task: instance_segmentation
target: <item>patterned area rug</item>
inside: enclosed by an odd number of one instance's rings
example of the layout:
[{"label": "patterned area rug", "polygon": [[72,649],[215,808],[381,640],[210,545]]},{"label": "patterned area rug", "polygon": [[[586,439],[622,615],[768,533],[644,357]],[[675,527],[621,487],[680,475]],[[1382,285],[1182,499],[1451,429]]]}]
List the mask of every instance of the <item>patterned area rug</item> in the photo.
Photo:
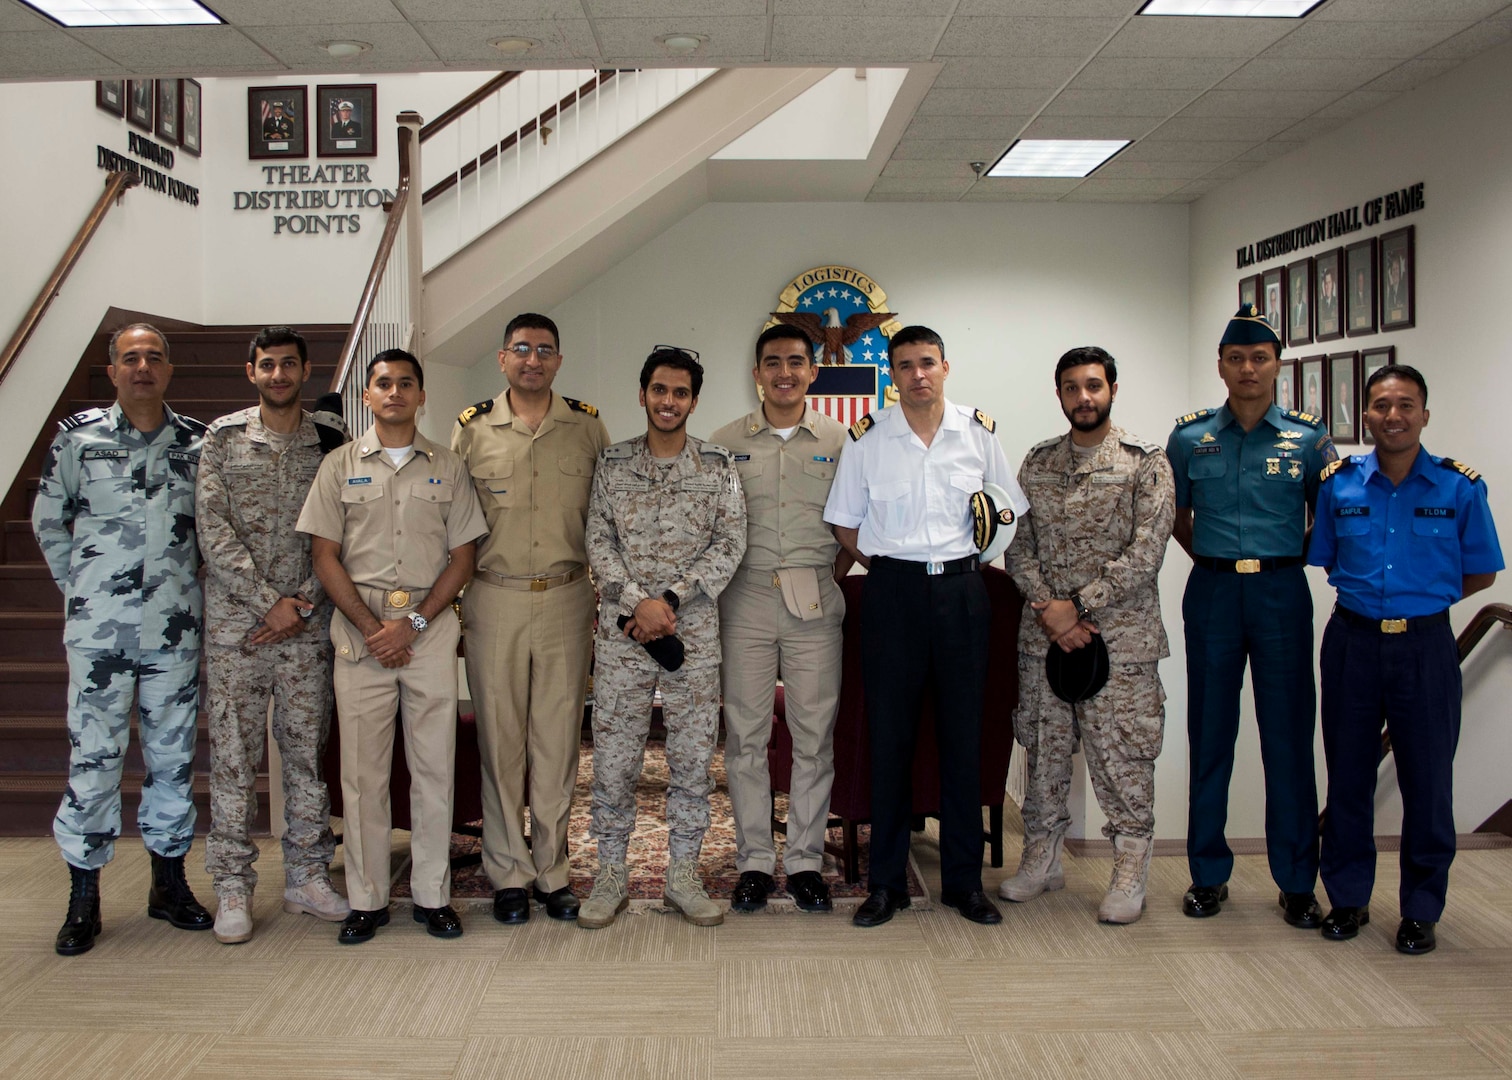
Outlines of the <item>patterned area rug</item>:
[{"label": "patterned area rug", "polygon": [[[643,771],[637,790],[638,817],[628,854],[630,899],[660,902],[668,866],[668,834],[664,816],[669,773],[662,744],[654,742],[647,745]],[[716,752],[711,769],[716,787],[711,796],[711,825],[704,836],[700,869],[711,898],[729,899],[738,880],[733,817],[721,747]],[[581,897],[588,896],[597,867],[597,846],[589,835],[592,773],[592,745],[584,742],[580,750],[580,764],[571,817],[569,847],[572,889]],[[858,901],[867,895],[869,826],[858,827],[860,881],[846,884],[838,857],[827,850],[822,873],[836,901]],[[471,865],[453,873],[452,896],[454,900],[492,900],[493,888],[480,865]],[[482,846],[480,838],[453,833],[451,857],[477,854]],[[410,899],[407,858],[396,870],[391,896],[396,900]],[[784,839],[777,835],[778,891],[770,900],[774,908],[793,907],[783,889],[784,880],[780,870]],[[929,896],[911,856],[908,871],[909,894],[917,901],[927,901]],[[838,853],[842,841],[841,829],[831,829],[828,839]],[[786,796],[776,795],[776,814],[780,821],[786,814]]]}]

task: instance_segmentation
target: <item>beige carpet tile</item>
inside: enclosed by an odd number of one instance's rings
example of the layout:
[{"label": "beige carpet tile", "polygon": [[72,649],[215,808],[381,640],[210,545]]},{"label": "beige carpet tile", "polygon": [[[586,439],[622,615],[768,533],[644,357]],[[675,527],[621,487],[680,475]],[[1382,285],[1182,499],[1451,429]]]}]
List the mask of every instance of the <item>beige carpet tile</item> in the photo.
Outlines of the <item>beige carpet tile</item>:
[{"label": "beige carpet tile", "polygon": [[1241,1074],[1224,1064],[1205,1034],[1194,1032],[1106,1032],[1070,1032],[1042,1035],[971,1036],[968,1041],[982,1080],[1108,1080],[1238,1080]]},{"label": "beige carpet tile", "polygon": [[[1440,949],[1497,949],[1512,946],[1512,910],[1507,903],[1507,894],[1502,892],[1450,888],[1445,912],[1436,930]],[[1398,920],[1394,911],[1388,925],[1382,930],[1390,930],[1393,938]]]},{"label": "beige carpet tile", "polygon": [[1503,1023],[1512,1012],[1512,946],[1507,948],[1467,951],[1440,950],[1422,957],[1403,956],[1392,950],[1383,950],[1369,957],[1366,962],[1372,972],[1381,980],[1390,984],[1435,1021],[1444,1025],[1478,1025]]},{"label": "beige carpet tile", "polygon": [[996,898],[996,890],[990,891],[1005,919],[999,926],[981,926],[964,919],[951,909],[942,908],[938,916],[919,922],[931,955],[940,960],[1119,958],[1133,956],[1136,951],[1127,928],[1102,925],[1095,918],[1105,890],[1069,880],[1066,888],[1019,904]]},{"label": "beige carpet tile", "polygon": [[938,962],[936,966],[942,994],[956,1031],[971,1034],[998,1034],[1006,1029],[1043,1032],[1111,1030],[1197,1030],[1202,1024],[1152,958],[1132,958],[1111,964],[1106,959],[1032,960],[1016,959],[1001,961]]},{"label": "beige carpet tile", "polygon": [[1505,1073],[1465,1037],[1441,1030],[1382,1029],[1212,1035],[1212,1041],[1223,1057],[1245,1080],[1296,1080],[1299,1062],[1325,1063],[1328,1080],[1421,1080],[1425,1077],[1443,1077],[1455,1080],[1501,1079]]},{"label": "beige carpet tile", "polygon": [[502,1032],[529,1031],[541,1036],[635,1036],[653,1032],[661,1036],[711,1036],[716,1033],[719,1009],[715,966],[705,962],[660,963],[653,968],[641,963],[610,964],[545,962],[528,964],[499,964],[484,993],[468,1033],[475,1035],[495,1035]]},{"label": "beige carpet tile", "polygon": [[723,1038],[936,1037],[952,1033],[949,1016],[941,1003],[942,985],[936,980],[933,966],[924,959],[738,960],[718,965],[719,1035]]},{"label": "beige carpet tile", "polygon": [[456,1080],[608,1080],[709,1080],[711,1075],[712,1039],[689,1037],[475,1037],[466,1041],[455,1075]]},{"label": "beige carpet tile", "polygon": [[713,962],[718,942],[728,931],[728,927],[696,927],[677,915],[634,905],[606,929],[585,930],[570,922],[549,919],[542,908],[534,905],[529,922],[522,926],[504,926],[494,921],[487,907],[471,917],[468,925],[480,927],[480,938],[486,938],[503,964],[551,962],[584,964]]},{"label": "beige carpet tile", "polygon": [[[251,960],[224,965],[199,961],[145,966],[141,959],[118,959],[103,955],[99,946],[87,956],[66,958],[53,956],[7,1002],[3,1022],[10,1027],[83,1032],[100,1030],[189,1033],[230,1031],[259,1003],[267,1000],[283,965]],[[153,993],[152,987],[172,987],[172,993]]]},{"label": "beige carpet tile", "polygon": [[59,1080],[63,1078],[108,1077],[112,1080],[186,1080],[195,1075],[195,1069],[215,1040],[214,1035],[138,1034],[78,1030],[74,1031],[29,1031],[0,1034],[0,1074],[10,1080]]},{"label": "beige carpet tile", "polygon": [[286,962],[265,992],[260,994],[235,1030],[237,1034],[311,1039],[345,1036],[376,1038],[459,1038],[470,1030],[474,1013],[494,971],[493,962],[470,960],[403,960],[311,957]]},{"label": "beige carpet tile", "polygon": [[364,960],[403,960],[495,962],[511,940],[511,934],[518,929],[529,932],[533,923],[522,927],[505,927],[494,920],[488,907],[455,906],[465,933],[458,939],[441,939],[429,937],[424,925],[414,921],[412,903],[393,901],[390,908],[390,925],[379,928],[373,940],[357,946],[342,945],[338,939],[339,923],[326,923],[306,915],[280,915],[282,919],[293,920],[306,927],[299,953],[303,957],[349,960],[359,956]]},{"label": "beige carpet tile", "polygon": [[1188,918],[1181,911],[1181,893],[1148,896],[1146,912],[1139,922],[1128,927],[1130,940],[1141,954],[1148,955],[1177,952],[1198,953],[1228,951],[1303,952],[1315,949],[1320,945],[1318,931],[1306,931],[1287,925],[1277,899],[1278,893],[1271,887],[1262,892],[1231,892],[1231,897],[1217,916],[1201,919]]},{"label": "beige carpet tile", "polygon": [[297,1038],[254,1036],[225,1036],[216,1041],[191,1074],[192,1080],[358,1080],[450,1080],[454,1075],[465,1044],[457,1038],[398,1039],[394,1038]]},{"label": "beige carpet tile", "polygon": [[1174,986],[1211,1032],[1251,1032],[1278,1029],[1318,1029],[1364,1027],[1410,1027],[1432,1025],[1434,1021],[1385,978],[1376,973],[1356,952],[1314,938],[1314,951],[1171,954],[1156,957]]},{"label": "beige carpet tile", "polygon": [[[1468,889],[1500,892],[1504,895],[1512,891],[1512,849],[1486,851],[1460,852],[1451,868],[1449,894],[1451,901],[1459,890]],[[1378,884],[1383,881],[1396,881],[1394,875],[1397,855],[1390,854],[1390,871],[1384,854],[1378,867]]]},{"label": "beige carpet tile", "polygon": [[1508,1075],[1512,1075],[1512,1022],[1499,1024],[1479,1024],[1462,1028],[1459,1032]]},{"label": "beige carpet tile", "polygon": [[[112,925],[106,912],[106,935],[97,947],[110,946],[109,955],[146,960],[165,960],[171,962],[239,963],[248,960],[287,960],[306,954],[307,940],[314,935],[328,934],[334,937],[335,925],[324,923],[311,916],[289,914],[282,911],[282,885],[280,876],[278,889],[258,890],[253,899],[253,938],[246,942],[228,946],[217,941],[212,932],[192,932],[177,930],[164,921],[151,919],[146,915],[145,902],[131,910],[128,920]],[[196,895],[213,915],[218,905],[215,894],[207,890]]]},{"label": "beige carpet tile", "polygon": [[711,1080],[749,1080],[754,1076],[821,1076],[826,1080],[979,1080],[980,1074],[965,1038],[958,1036],[903,1038],[890,1037],[864,1038],[783,1039],[779,1044],[767,1039],[723,1039],[716,1043]]},{"label": "beige carpet tile", "polygon": [[[855,906],[843,907],[837,904],[837,911],[828,914],[799,912],[794,908],[773,909],[751,914],[729,913],[714,939],[717,959],[833,959],[894,958],[927,953],[924,927],[939,917],[939,912],[924,912],[910,908],[882,926],[864,929],[853,926],[851,919]],[[961,921],[953,912],[948,917]]]}]

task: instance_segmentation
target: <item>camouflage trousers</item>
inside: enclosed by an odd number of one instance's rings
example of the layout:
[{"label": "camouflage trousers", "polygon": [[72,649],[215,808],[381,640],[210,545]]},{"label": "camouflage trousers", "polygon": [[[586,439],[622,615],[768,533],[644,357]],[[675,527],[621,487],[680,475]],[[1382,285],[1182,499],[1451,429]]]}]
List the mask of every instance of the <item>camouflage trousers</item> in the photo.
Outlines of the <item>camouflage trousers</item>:
[{"label": "camouflage trousers", "polygon": [[54,821],[54,835],[67,863],[82,868],[99,868],[111,861],[122,820],[121,781],[134,699],[137,707],[141,749],[145,769],[137,821],[146,848],[168,858],[186,854],[192,841],[196,812],[191,795],[198,703],[200,650],[97,650],[68,647],[69,687],[68,722],[71,750],[67,788]]},{"label": "camouflage trousers", "polygon": [[1034,839],[1062,830],[1071,822],[1068,807],[1075,741],[1080,736],[1094,793],[1107,820],[1104,836],[1152,837],[1154,826],[1154,764],[1163,744],[1165,696],[1156,663],[1111,664],[1108,682],[1095,697],[1074,707],[1056,697],[1046,681],[1043,656],[1019,654],[1020,699],[1015,721],[1015,738],[1027,750],[1027,788],[1023,811],[1026,838]]},{"label": "camouflage trousers", "polygon": [[717,665],[666,672],[635,643],[607,643],[600,639],[595,647],[591,837],[598,841],[599,863],[624,862],[636,819],[636,786],[642,770],[645,747],[650,728],[654,690],[661,689],[666,732],[665,754],[670,769],[666,808],[670,856],[675,859],[697,859],[710,818],[709,796],[713,788],[710,767],[716,745],[720,696],[720,673]]},{"label": "camouflage trousers", "polygon": [[218,893],[251,893],[258,879],[253,865],[260,853],[249,834],[256,811],[255,777],[265,750],[269,699],[273,701],[272,732],[281,756],[286,827],[282,840],[285,880],[288,887],[298,887],[325,875],[336,846],[329,819],[330,797],[321,773],[321,759],[327,742],[332,706],[332,647],[329,642],[300,639],[261,646],[207,645],[209,736],[211,755],[210,792],[211,829],[206,841],[206,866]]}]

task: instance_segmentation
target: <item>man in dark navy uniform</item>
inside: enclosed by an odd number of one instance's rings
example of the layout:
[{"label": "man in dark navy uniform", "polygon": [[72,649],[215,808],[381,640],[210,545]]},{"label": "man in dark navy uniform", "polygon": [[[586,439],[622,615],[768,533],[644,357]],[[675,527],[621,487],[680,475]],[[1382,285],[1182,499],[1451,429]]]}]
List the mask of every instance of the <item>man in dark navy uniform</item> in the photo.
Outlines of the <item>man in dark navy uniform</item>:
[{"label": "man in dark navy uniform", "polygon": [[1384,366],[1366,383],[1364,423],[1376,441],[1376,451],[1333,463],[1324,472],[1308,562],[1326,567],[1339,599],[1324,634],[1321,657],[1323,735],[1328,774],[1328,798],[1322,838],[1322,879],[1334,906],[1321,926],[1325,940],[1348,941],[1367,923],[1376,865],[1373,816],[1381,726],[1384,720],[1392,742],[1403,807],[1398,951],[1413,955],[1433,951],[1456,845],[1452,800],[1452,766],[1461,720],[1461,681],[1458,650],[1447,610],[1455,601],[1490,586],[1504,565],[1483,482],[1472,468],[1423,450],[1420,436],[1429,419],[1426,381],[1412,366]]},{"label": "man in dark navy uniform", "polygon": [[1224,834],[1240,713],[1240,695],[1245,665],[1249,662],[1265,775],[1267,852],[1287,923],[1317,929],[1322,914],[1314,894],[1318,863],[1317,796],[1313,752],[1316,698],[1313,670],[1312,599],[1303,567],[1306,529],[1319,484],[1317,470],[1338,458],[1321,417],[1272,405],[1282,343],[1270,324],[1246,303],[1230,321],[1219,346],[1218,372],[1230,392],[1224,406],[1181,416],[1167,446],[1177,489],[1174,536],[1195,562],[1183,599],[1188,678],[1189,790],[1188,854],[1192,883],[1182,902],[1186,916],[1217,915],[1226,896],[1234,859]]},{"label": "man in dark navy uniform", "polygon": [[263,120],[262,132],[264,141],[279,141],[292,139],[294,134],[294,125],[293,120],[286,112],[286,103],[280,100],[270,103],[270,115]]}]

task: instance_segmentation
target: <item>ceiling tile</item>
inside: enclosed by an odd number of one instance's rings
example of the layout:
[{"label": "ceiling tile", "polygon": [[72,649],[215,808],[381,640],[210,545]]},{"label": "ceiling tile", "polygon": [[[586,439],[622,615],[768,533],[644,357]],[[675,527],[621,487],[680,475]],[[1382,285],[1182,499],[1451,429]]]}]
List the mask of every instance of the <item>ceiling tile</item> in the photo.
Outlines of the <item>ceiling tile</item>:
[{"label": "ceiling tile", "polygon": [[52,29],[52,23],[29,9],[17,4],[0,4],[0,32],[23,31],[33,31],[37,32]]},{"label": "ceiling tile", "polygon": [[[764,18],[767,13],[767,0],[581,0],[581,10],[585,10],[590,18],[674,17],[687,18],[754,16]],[[571,7],[578,8],[578,0],[567,0]],[[493,0],[496,10],[498,4]]]},{"label": "ceiling tile", "polygon": [[1257,140],[1215,140],[1183,141],[1149,138],[1140,140],[1120,153],[1118,161],[1127,161],[1217,163],[1227,161],[1256,145]]},{"label": "ceiling tile", "polygon": [[957,196],[936,194],[891,192],[869,193],[866,201],[871,202],[956,202]]},{"label": "ceiling tile", "polygon": [[960,178],[905,178],[879,177],[871,189],[873,193],[900,193],[943,194],[958,195],[964,193],[974,181],[974,177]]},{"label": "ceiling tile", "polygon": [[1239,155],[1237,160],[1244,162],[1266,162],[1286,156],[1305,145],[1302,140],[1288,136],[1284,138],[1272,139],[1257,145]]},{"label": "ceiling tile", "polygon": [[1111,57],[1100,55],[1090,61],[1070,85],[1074,89],[1089,89],[1201,90],[1209,88],[1245,62],[1243,57],[1139,58]]},{"label": "ceiling tile", "polygon": [[304,24],[368,23],[373,22],[391,23],[404,21],[405,15],[389,0],[327,0],[318,4],[302,0],[208,0],[209,6],[224,19],[239,26],[292,26]]},{"label": "ceiling tile", "polygon": [[1059,201],[1070,203],[1076,202],[1085,203],[1153,203],[1161,201],[1165,196],[1160,193],[1132,193],[1119,190],[1083,186],[1064,196]]},{"label": "ceiling tile", "polygon": [[1407,61],[1388,71],[1376,79],[1363,85],[1360,89],[1370,91],[1406,91],[1411,90],[1459,66],[1460,60],[1435,60],[1416,58]]},{"label": "ceiling tile", "polygon": [[999,16],[1010,15],[1014,17],[1034,16],[1045,17],[1131,17],[1145,0],[960,0],[956,16]]},{"label": "ceiling tile", "polygon": [[1159,178],[1190,179],[1203,175],[1213,167],[1209,162],[1154,162],[1126,160],[1121,153],[1117,158],[1098,169],[1096,175],[1105,178]]},{"label": "ceiling tile", "polygon": [[965,89],[936,87],[932,89],[919,106],[918,115],[1000,115],[1015,114],[1032,115],[1045,105],[1054,91],[1041,89]]},{"label": "ceiling tile", "polygon": [[993,193],[999,195],[1018,194],[1023,195],[1032,194],[1061,195],[1073,189],[1082,182],[1081,178],[1022,177],[985,177],[972,188],[971,196],[978,197],[985,193]]},{"label": "ceiling tile", "polygon": [[1037,193],[1005,191],[987,188],[985,181],[958,198],[958,202],[1058,202],[1062,197],[1061,193],[1047,192]]},{"label": "ceiling tile", "polygon": [[1251,172],[1256,168],[1256,164],[1252,162],[1234,161],[1215,166],[1202,176],[1203,178],[1221,181],[1226,181]]},{"label": "ceiling tile", "polygon": [[978,18],[958,16],[952,20],[936,51],[936,56],[993,56],[1026,57],[1068,56],[1084,58],[1093,54],[1120,24],[1118,19],[1078,18]]},{"label": "ceiling tile", "polygon": [[1436,46],[1423,54],[1425,59],[1447,59],[1456,60],[1468,58],[1512,38],[1512,23],[1505,20],[1490,20],[1471,27]]},{"label": "ceiling tile", "polygon": [[694,56],[702,63],[727,58],[762,58],[766,49],[766,20],[761,17],[708,17],[688,18],[665,17],[661,18],[599,18],[592,22],[605,57],[641,57],[666,54],[655,39],[664,35],[678,33],[701,35],[708,39]]},{"label": "ceiling tile", "polygon": [[962,140],[904,139],[899,142],[892,156],[894,160],[921,159],[948,160],[952,159],[965,162],[978,160],[995,161],[1007,147],[998,140]]},{"label": "ceiling tile", "polygon": [[[447,22],[497,22],[503,20],[580,20],[586,17],[580,0],[509,0],[507,7],[496,0],[392,0],[412,22],[442,21]],[[318,9],[321,5],[308,4],[308,0],[293,0]],[[261,0],[249,0],[255,4]]]},{"label": "ceiling tile", "polygon": [[363,55],[363,62],[403,66],[415,62],[437,61],[438,57],[409,23],[367,23],[318,26],[270,26],[248,27],[243,31],[285,64],[292,67],[317,68],[323,66],[341,70],[343,62],[333,59],[320,44],[335,40],[364,41],[373,46],[372,51]]},{"label": "ceiling tile", "polygon": [[1093,192],[1138,195],[1165,195],[1177,190],[1188,182],[1187,178],[1154,177],[1136,178],[1104,177],[1099,174],[1086,178],[1072,193]]},{"label": "ceiling tile", "polygon": [[1312,114],[1339,99],[1339,91],[1267,90],[1215,90],[1204,94],[1180,114],[1187,117],[1219,117],[1253,119],[1298,119]]},{"label": "ceiling tile", "polygon": [[1351,90],[1389,70],[1396,61],[1385,58],[1362,58],[1334,57],[1324,64],[1312,59],[1263,56],[1251,60],[1214,88],[1227,90]]},{"label": "ceiling tile", "polygon": [[415,27],[441,58],[449,62],[462,61],[501,64],[503,57],[488,42],[505,36],[516,36],[534,39],[542,43],[525,57],[510,59],[510,66],[533,66],[544,62],[564,60],[598,59],[598,51],[586,19],[566,20],[470,21],[417,22]]},{"label": "ceiling tile", "polygon": [[1044,109],[1044,115],[1069,116],[1147,116],[1167,115],[1179,111],[1193,100],[1194,92],[1189,90],[1134,90],[1068,89],[1059,94]]},{"label": "ceiling tile", "polygon": [[1334,130],[1344,123],[1344,119],[1336,118],[1327,118],[1314,116],[1297,122],[1280,133],[1286,140],[1300,140],[1305,142],[1318,136]]},{"label": "ceiling tile", "polygon": [[154,27],[149,35],[136,34],[132,29],[92,28],[72,30],[71,35],[128,68],[146,74],[172,75],[276,69],[282,66],[258,45],[232,26]]},{"label": "ceiling tile", "polygon": [[885,165],[881,173],[882,177],[911,178],[940,177],[963,178],[972,179],[975,174],[967,162],[952,160],[892,160]]},{"label": "ceiling tile", "polygon": [[1184,186],[1175,192],[1161,198],[1159,202],[1176,204],[1189,203],[1195,201],[1204,195],[1222,185],[1222,181],[1199,179]]},{"label": "ceiling tile", "polygon": [[1320,21],[1385,21],[1390,20],[1417,21],[1430,11],[1434,18],[1447,21],[1461,20],[1468,22],[1484,18],[1505,7],[1507,0],[1431,0],[1430,4],[1422,0],[1334,0],[1308,18]]},{"label": "ceiling tile", "polygon": [[1293,20],[1275,19],[1235,19],[1187,17],[1151,17],[1131,20],[1108,44],[1100,55],[1104,57],[1223,57],[1255,55],[1294,29]]},{"label": "ceiling tile", "polygon": [[1241,119],[1214,117],[1181,116],[1171,118],[1154,133],[1157,138],[1164,140],[1236,140],[1240,138],[1249,138],[1257,141],[1270,137],[1288,126],[1290,119]]},{"label": "ceiling tile", "polygon": [[85,73],[92,77],[128,74],[134,70],[54,29],[34,32],[25,31],[0,33],[0,68],[9,78],[28,77],[52,77]]},{"label": "ceiling tile", "polygon": [[1396,92],[1360,90],[1346,95],[1317,113],[1319,118],[1347,119],[1372,110],[1399,96]]},{"label": "ceiling tile", "polygon": [[1272,57],[1294,57],[1327,60],[1337,57],[1407,58],[1415,56],[1453,36],[1464,28],[1460,22],[1396,22],[1374,21],[1370,22],[1325,22],[1305,24],[1284,40],[1276,43],[1266,54]]},{"label": "ceiling tile", "polygon": [[[773,0],[772,11],[776,16],[797,15],[812,15],[819,9],[826,16],[859,16],[871,18],[901,16],[948,16],[957,0],[828,0],[820,6],[809,0]],[[767,5],[761,0],[756,5],[764,11]],[[633,3],[640,0],[628,0]]]},{"label": "ceiling tile", "polygon": [[847,60],[883,61],[926,60],[944,22],[942,17],[882,17],[861,22],[845,18],[788,15],[775,17],[772,22],[771,58],[774,62],[793,61],[801,62]]},{"label": "ceiling tile", "polygon": [[1075,74],[1082,63],[1082,57],[1018,57],[1008,60],[996,57],[960,57],[946,60],[934,84],[935,88],[1056,88],[1064,84]]},{"label": "ceiling tile", "polygon": [[905,131],[903,137],[907,139],[946,139],[997,140],[1005,148],[1031,118],[1027,115],[1011,116],[916,116]]},{"label": "ceiling tile", "polygon": [[1024,138],[1067,139],[1137,139],[1149,132],[1164,121],[1165,117],[1081,117],[1045,116],[1041,115],[1024,133]]}]

